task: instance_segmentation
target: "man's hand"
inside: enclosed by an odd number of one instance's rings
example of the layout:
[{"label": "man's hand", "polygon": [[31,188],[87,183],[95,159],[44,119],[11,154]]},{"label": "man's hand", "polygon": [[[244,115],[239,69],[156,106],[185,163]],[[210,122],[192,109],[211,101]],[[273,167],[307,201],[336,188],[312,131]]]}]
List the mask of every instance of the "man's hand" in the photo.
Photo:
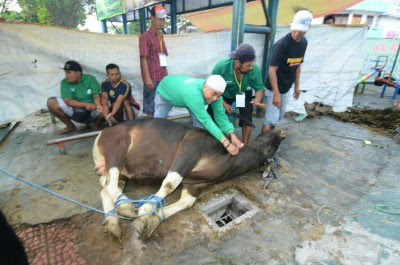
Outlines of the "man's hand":
[{"label": "man's hand", "polygon": [[100,113],[102,113],[103,109],[101,105],[96,105],[96,111]]},{"label": "man's hand", "polygon": [[295,88],[293,96],[296,100],[298,99],[301,92],[299,88]]},{"label": "man's hand", "polygon": [[151,79],[147,79],[146,81],[145,79],[145,86],[150,90],[154,90],[154,85]]},{"label": "man's hand", "polygon": [[280,93],[274,93],[273,98],[273,104],[277,107],[279,108],[281,105],[281,97]]},{"label": "man's hand", "polygon": [[113,114],[111,113],[107,113],[109,114],[105,115],[105,119],[108,121],[109,120],[113,117]]},{"label": "man's hand", "polygon": [[89,111],[97,110],[96,109],[96,105],[93,103],[86,103],[88,104],[84,107]]},{"label": "man's hand", "polygon": [[238,138],[234,133],[231,133],[230,135],[232,144],[234,145],[240,150],[244,145]]},{"label": "man's hand", "polygon": [[232,106],[227,103],[224,101],[223,100],[223,105],[225,109],[226,113],[230,114],[234,111],[233,110]]},{"label": "man's hand", "polygon": [[255,100],[252,100],[250,103],[255,107],[265,109],[267,108],[267,104],[266,104],[259,102],[255,102]]},{"label": "man's hand", "polygon": [[238,154],[239,153],[239,149],[232,143],[228,143],[230,144],[226,147],[226,149],[229,153],[230,155],[234,156]]}]

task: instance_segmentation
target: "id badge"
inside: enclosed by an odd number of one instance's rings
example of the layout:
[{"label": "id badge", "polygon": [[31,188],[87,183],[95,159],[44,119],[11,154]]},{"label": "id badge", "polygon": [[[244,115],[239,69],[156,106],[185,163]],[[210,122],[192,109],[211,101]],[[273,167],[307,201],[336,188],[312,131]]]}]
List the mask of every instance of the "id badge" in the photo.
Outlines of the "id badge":
[{"label": "id badge", "polygon": [[236,107],[245,107],[245,93],[241,92],[243,93],[240,93],[236,94]]},{"label": "id badge", "polygon": [[162,53],[159,53],[159,59],[161,68],[162,67],[166,67],[167,65],[167,58],[166,54]]}]

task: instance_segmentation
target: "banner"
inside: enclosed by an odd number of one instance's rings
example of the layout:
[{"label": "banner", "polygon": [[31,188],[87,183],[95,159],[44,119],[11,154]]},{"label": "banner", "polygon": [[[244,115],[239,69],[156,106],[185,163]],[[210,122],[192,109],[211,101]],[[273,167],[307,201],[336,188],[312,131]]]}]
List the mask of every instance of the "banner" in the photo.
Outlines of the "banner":
[{"label": "banner", "polygon": [[[100,82],[107,78],[105,68],[108,63],[115,63],[120,66],[122,77],[132,85],[132,94],[142,106],[143,86],[140,67],[139,40],[138,35],[111,35],[33,24],[0,22],[0,123],[20,119],[41,109],[46,109],[47,99],[52,96],[60,96],[60,82],[66,76],[61,68],[67,60],[76,60],[82,65],[84,73],[91,74]],[[305,102],[318,101],[333,107],[334,111],[343,111],[352,106],[353,90],[363,63],[363,44],[366,38],[366,28],[345,27],[313,26],[307,33],[308,46],[301,72],[300,89],[307,92],[302,93],[299,100],[293,100],[288,108],[301,113]],[[218,32],[163,36],[168,50],[168,74],[184,74],[204,78],[208,76],[217,62],[230,53],[231,31],[220,31]],[[244,42],[253,45],[256,51],[256,61],[261,67],[265,35],[245,33]],[[289,27],[278,27],[276,41],[290,31]]]},{"label": "banner", "polygon": [[96,8],[97,18],[99,21],[102,20],[122,14],[126,13],[125,2],[125,0],[96,0]]},{"label": "banner", "polygon": [[149,0],[96,0],[96,8],[97,18],[99,21],[119,15],[135,10],[145,7],[161,3],[166,1],[164,0],[159,1]]}]

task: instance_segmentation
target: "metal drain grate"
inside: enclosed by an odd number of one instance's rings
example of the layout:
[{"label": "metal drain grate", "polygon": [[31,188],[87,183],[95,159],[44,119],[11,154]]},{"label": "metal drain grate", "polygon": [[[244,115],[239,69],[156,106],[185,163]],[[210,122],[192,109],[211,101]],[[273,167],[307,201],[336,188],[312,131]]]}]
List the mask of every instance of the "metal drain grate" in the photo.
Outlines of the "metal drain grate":
[{"label": "metal drain grate", "polygon": [[215,197],[210,200],[209,201],[197,206],[197,207],[206,219],[210,226],[218,233],[224,233],[228,230],[255,215],[255,213],[260,210],[236,190],[231,190]]}]

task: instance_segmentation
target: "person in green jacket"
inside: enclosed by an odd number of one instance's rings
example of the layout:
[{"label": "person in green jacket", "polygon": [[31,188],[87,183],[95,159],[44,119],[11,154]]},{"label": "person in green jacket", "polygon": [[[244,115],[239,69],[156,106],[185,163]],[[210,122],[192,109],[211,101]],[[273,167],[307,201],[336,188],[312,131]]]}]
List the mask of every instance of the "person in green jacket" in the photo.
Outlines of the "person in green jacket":
[{"label": "person in green jacket", "polygon": [[[232,155],[237,155],[243,144],[234,133],[234,128],[225,113],[221,97],[224,92],[226,85],[225,79],[218,75],[212,75],[206,80],[183,75],[170,75],[163,78],[159,84],[157,90],[155,97],[155,118],[166,118],[169,112],[173,106],[187,108],[191,116],[192,122],[194,127],[205,129],[219,141],[223,144],[224,148]],[[210,105],[214,112],[215,123],[206,111],[207,105]],[[226,136],[231,136],[229,140]]]}]

